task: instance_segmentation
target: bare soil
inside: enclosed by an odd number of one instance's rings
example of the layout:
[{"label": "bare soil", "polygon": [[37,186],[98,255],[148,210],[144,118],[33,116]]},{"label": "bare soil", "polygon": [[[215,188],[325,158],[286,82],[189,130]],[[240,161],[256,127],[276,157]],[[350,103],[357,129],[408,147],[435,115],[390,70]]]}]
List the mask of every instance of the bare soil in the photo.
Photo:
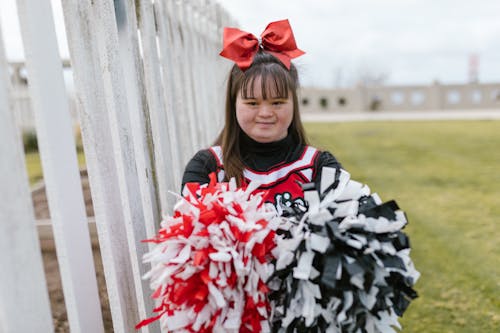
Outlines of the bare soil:
[{"label": "bare soil", "polygon": [[[60,333],[70,332],[65,304],[56,252],[54,250],[54,246],[42,247],[42,254],[44,267],[48,289],[55,332]],[[109,304],[100,252],[98,247],[93,247],[93,255],[100,299],[103,316],[105,332],[113,332],[112,322],[110,313]],[[44,187],[40,184],[32,193],[32,197],[35,210],[35,215],[37,220],[46,219],[50,219],[50,214],[48,206]],[[81,171],[82,187],[86,208],[87,216],[90,217],[94,216],[91,195],[86,171]]]}]

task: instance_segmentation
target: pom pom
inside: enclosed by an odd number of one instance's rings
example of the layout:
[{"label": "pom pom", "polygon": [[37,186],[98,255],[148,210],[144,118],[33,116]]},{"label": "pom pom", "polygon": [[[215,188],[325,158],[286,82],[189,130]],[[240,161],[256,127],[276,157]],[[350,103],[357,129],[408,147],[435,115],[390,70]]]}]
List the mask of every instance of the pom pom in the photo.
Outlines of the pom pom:
[{"label": "pom pom", "polygon": [[409,256],[410,248],[408,237],[401,231],[407,223],[406,217],[393,200],[383,204],[377,194],[371,194],[367,186],[352,180],[346,171],[332,168],[323,168],[321,183],[304,185],[307,210],[296,208],[285,211],[289,221],[288,226],[277,231],[282,235],[277,241],[275,271],[269,282],[272,311],[272,326],[274,332],[394,332],[394,327],[400,328],[398,319],[417,295],[412,288],[419,276]]},{"label": "pom pom", "polygon": [[269,315],[268,288],[265,282],[272,275],[272,266],[270,262],[274,259],[272,251],[275,247],[275,232],[281,221],[272,205],[263,204],[262,194],[251,194],[258,186],[252,183],[245,188],[236,188],[235,182],[225,183],[216,183],[214,177],[209,185],[186,184],[182,199],[175,205],[173,216],[166,216],[162,222],[162,226],[155,238],[147,241],[155,243],[154,247],[143,259],[151,264],[151,270],[143,277],[149,280],[153,293],[152,297],[157,300],[158,307],[154,310],[156,315],[139,323],[137,329],[159,319],[163,328],[170,332],[269,332]]}]

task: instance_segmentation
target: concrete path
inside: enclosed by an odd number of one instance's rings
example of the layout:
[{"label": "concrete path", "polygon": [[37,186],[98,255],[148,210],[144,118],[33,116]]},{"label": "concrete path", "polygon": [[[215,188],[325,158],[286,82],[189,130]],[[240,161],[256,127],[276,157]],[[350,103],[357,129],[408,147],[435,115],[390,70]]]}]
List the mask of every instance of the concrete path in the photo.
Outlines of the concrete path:
[{"label": "concrete path", "polygon": [[391,111],[355,112],[327,112],[301,113],[302,121],[309,122],[341,122],[364,121],[417,121],[440,120],[500,120],[500,109],[495,110],[443,110],[435,111],[431,110],[421,111]]}]

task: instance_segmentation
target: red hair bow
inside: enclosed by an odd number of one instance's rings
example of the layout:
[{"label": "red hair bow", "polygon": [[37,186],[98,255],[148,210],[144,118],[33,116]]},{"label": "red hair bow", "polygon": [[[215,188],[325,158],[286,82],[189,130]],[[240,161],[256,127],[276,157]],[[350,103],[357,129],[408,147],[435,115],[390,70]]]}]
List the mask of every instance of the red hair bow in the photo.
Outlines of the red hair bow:
[{"label": "red hair bow", "polygon": [[236,28],[225,27],[223,38],[223,49],[220,55],[235,62],[240,69],[245,70],[252,65],[255,54],[259,51],[259,46],[266,52],[276,57],[285,65],[287,69],[290,69],[291,59],[301,56],[305,53],[297,47],[289,21],[286,19],[281,21],[271,22],[261,35],[261,41],[260,45],[257,37],[250,33],[242,31]]}]

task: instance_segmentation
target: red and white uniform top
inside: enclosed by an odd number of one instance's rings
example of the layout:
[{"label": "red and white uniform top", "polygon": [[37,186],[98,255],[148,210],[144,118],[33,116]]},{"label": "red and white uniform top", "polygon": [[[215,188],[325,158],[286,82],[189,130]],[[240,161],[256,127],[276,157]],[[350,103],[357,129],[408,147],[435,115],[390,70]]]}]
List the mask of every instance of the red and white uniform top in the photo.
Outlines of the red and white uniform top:
[{"label": "red and white uniform top", "polygon": [[[315,161],[319,152],[316,148],[307,145],[299,158],[291,162],[277,165],[264,172],[254,170],[247,168],[243,169],[244,182],[249,183],[256,180],[260,185],[258,191],[265,192],[265,201],[270,202],[277,206],[282,205],[290,206],[294,203],[300,204],[304,206],[302,184],[311,182],[313,177]],[[225,176],[223,162],[222,150],[220,146],[214,146],[208,149],[214,157],[217,163],[217,175],[218,181],[223,181]]]}]

